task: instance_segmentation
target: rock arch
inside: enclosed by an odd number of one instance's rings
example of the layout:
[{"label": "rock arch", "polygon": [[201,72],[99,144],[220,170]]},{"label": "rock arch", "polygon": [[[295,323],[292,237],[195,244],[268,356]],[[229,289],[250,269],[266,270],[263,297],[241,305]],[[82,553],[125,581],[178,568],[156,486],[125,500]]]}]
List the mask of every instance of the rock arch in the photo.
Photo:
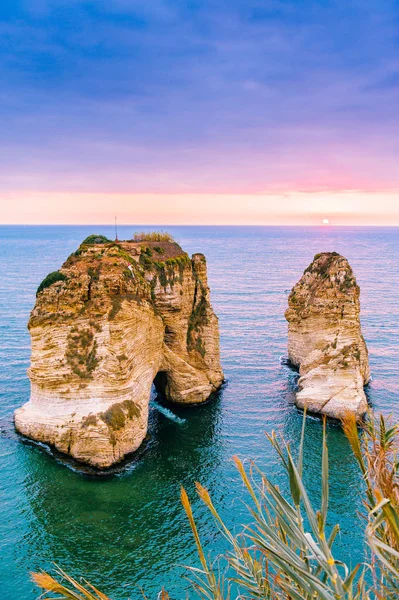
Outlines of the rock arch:
[{"label": "rock arch", "polygon": [[139,447],[147,432],[149,402],[152,384],[156,379],[167,400],[187,404],[204,402],[224,382],[220,362],[218,321],[210,302],[205,256],[196,253],[191,259],[175,242],[100,242],[83,244],[62,266],[60,279],[39,292],[29,323],[32,345],[31,365],[28,372],[31,382],[31,396],[29,402],[15,412],[15,424],[18,431],[35,440],[48,443],[78,460],[99,468],[108,467]]}]

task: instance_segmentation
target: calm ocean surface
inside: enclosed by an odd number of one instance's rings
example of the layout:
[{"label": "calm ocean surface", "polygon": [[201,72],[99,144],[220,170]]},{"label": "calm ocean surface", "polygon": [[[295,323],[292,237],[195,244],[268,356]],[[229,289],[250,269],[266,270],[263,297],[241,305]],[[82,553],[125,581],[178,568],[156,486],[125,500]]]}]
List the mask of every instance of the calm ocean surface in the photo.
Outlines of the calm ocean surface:
[{"label": "calm ocean surface", "polygon": [[[36,446],[24,444],[13,431],[12,418],[14,409],[29,399],[29,382],[25,371],[29,365],[30,345],[26,325],[38,285],[47,273],[56,269],[90,232],[113,236],[113,228],[102,226],[84,227],[0,227],[0,597],[5,600],[32,600],[40,594],[29,581],[29,570],[49,569],[54,562],[74,576],[83,575],[115,600],[141,598],[139,585],[150,599],[164,586],[175,600],[185,599],[187,586],[181,564],[198,565],[193,541],[179,501],[179,486],[184,485],[192,498],[204,544],[215,555],[224,548],[218,533],[194,494],[195,480],[208,487],[227,522],[234,528],[248,521],[241,499],[246,498],[230,458],[235,454],[253,459],[286,490],[281,470],[263,432],[278,429],[296,445],[302,420],[293,404],[294,375],[281,361],[286,354],[287,329],[284,317],[288,292],[318,251],[338,251],[349,259],[361,288],[363,332],[368,345],[373,378],[367,394],[375,410],[399,417],[398,391],[399,323],[399,229],[388,228],[168,227],[186,251],[206,253],[213,306],[220,322],[222,362],[228,384],[210,404],[192,409],[171,408],[171,415],[152,406],[148,447],[118,474],[97,479],[72,470]],[[330,525],[339,520],[342,530],[337,543],[338,556],[354,563],[362,559],[362,525],[357,513],[361,510],[360,477],[340,428],[330,425],[329,434],[331,480]],[[306,477],[314,500],[319,496],[321,422],[309,418],[306,441]],[[127,238],[144,227],[119,227],[119,238]]]}]

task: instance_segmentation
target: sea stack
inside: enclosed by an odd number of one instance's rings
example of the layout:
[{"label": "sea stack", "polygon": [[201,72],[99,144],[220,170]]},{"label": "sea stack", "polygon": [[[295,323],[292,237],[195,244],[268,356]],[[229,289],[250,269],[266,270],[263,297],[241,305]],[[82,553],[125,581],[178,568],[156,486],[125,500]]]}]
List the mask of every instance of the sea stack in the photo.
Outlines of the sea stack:
[{"label": "sea stack", "polygon": [[223,373],[220,365],[218,320],[211,307],[205,256],[195,253],[191,259],[176,242],[164,235],[137,236],[134,241],[115,242],[93,235],[86,239],[57,272],[50,274],[39,287],[35,306],[29,320],[32,347],[31,364],[28,372],[31,383],[30,401],[15,411],[15,426],[19,432],[32,439],[50,444],[79,461],[101,469],[111,466],[139,447],[147,433],[149,403],[152,384],[171,402],[186,404],[204,403],[223,383]]},{"label": "sea stack", "polygon": [[299,390],[296,396],[296,403],[299,408],[307,408],[308,412],[323,414],[340,420],[346,412],[351,412],[360,420],[367,410],[367,402],[364,391],[364,385],[368,383],[370,376],[367,347],[361,331],[360,318],[360,290],[348,261],[342,256],[334,252],[328,252],[316,255],[298,283],[293,288],[288,299],[288,308],[285,314],[288,324],[288,351],[289,359],[293,365],[299,368],[300,378],[298,384]]}]

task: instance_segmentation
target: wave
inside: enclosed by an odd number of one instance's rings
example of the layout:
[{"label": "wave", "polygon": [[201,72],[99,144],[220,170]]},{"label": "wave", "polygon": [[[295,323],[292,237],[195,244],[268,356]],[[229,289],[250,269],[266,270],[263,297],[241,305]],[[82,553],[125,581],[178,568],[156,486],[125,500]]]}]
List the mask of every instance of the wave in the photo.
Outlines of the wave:
[{"label": "wave", "polygon": [[186,420],[179,417],[175,414],[169,409],[159,404],[155,401],[152,401],[150,406],[162,414],[169,419],[179,424],[183,424],[187,421]]}]

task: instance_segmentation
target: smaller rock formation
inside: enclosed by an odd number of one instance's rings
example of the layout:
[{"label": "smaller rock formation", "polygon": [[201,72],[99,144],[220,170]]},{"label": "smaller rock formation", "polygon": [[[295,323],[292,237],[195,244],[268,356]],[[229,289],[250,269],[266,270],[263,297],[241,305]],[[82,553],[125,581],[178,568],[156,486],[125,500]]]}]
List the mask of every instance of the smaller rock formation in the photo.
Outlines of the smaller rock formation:
[{"label": "smaller rock formation", "polygon": [[339,419],[348,411],[353,412],[359,420],[367,410],[367,402],[364,391],[364,385],[368,383],[370,376],[367,347],[361,332],[360,319],[360,290],[348,261],[342,256],[334,252],[317,254],[289,295],[288,302],[289,306],[285,314],[288,324],[288,352],[291,363],[300,369],[299,390],[296,396],[296,405],[302,409],[306,407],[309,412],[322,414]]}]

